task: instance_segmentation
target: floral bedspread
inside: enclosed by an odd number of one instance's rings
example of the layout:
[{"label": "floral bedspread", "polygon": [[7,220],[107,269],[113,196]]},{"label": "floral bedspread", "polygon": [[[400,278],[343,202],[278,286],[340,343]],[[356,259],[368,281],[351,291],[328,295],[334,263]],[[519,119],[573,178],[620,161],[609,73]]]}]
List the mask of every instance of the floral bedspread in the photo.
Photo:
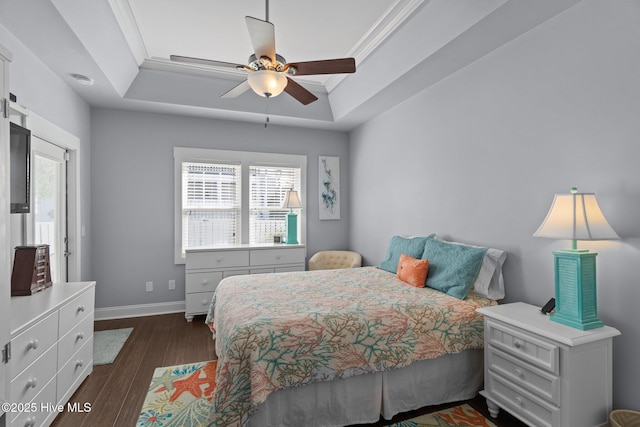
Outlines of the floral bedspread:
[{"label": "floral bedspread", "polygon": [[273,391],[323,381],[403,367],[419,360],[435,358],[443,354],[483,347],[483,317],[474,310],[497,302],[471,294],[463,301],[429,288],[416,288],[401,281],[394,275],[374,267],[229,277],[220,282],[213,298],[206,321],[215,335],[218,361],[212,413],[210,419],[211,426],[240,425]]}]

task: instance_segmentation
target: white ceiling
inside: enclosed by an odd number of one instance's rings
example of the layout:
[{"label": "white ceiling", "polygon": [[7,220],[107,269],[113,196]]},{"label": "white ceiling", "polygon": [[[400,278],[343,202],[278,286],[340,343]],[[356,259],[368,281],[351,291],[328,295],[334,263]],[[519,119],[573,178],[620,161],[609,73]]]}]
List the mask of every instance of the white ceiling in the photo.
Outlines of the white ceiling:
[{"label": "white ceiling", "polygon": [[[221,95],[246,77],[240,71],[174,63],[168,60],[170,54],[198,57],[233,63],[245,63],[252,52],[244,17],[251,16],[265,20],[265,0],[90,0],[44,0],[30,1],[0,0],[0,22],[47,65],[93,106],[153,111],[259,122],[264,120],[265,100],[249,91],[234,99],[219,99]],[[301,76],[294,79],[320,98],[305,107],[285,93],[269,101],[271,123],[320,128],[349,129],[423,90],[570,7],[579,0],[270,0],[269,19],[275,26],[277,52],[291,62],[337,58],[351,56],[356,57],[356,74],[329,76]],[[94,86],[80,86],[70,75],[74,73],[84,74],[95,80]]]}]

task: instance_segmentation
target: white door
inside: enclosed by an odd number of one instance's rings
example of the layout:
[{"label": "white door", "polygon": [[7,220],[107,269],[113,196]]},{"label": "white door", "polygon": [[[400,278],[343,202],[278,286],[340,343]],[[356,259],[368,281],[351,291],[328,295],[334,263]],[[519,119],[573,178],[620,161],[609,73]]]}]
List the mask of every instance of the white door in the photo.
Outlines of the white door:
[{"label": "white door", "polygon": [[28,237],[28,241],[38,244],[48,244],[50,252],[51,273],[53,282],[67,282],[67,238],[66,159],[66,150],[32,135],[32,200],[31,223],[28,229],[32,235]]},{"label": "white door", "polygon": [[[9,342],[10,334],[10,268],[9,225],[10,210],[9,179],[9,120],[0,115],[0,243],[0,344],[0,349],[4,351],[5,345]],[[0,44],[0,101],[8,96],[8,61],[4,60],[8,56],[8,52]],[[8,381],[6,381],[7,371],[7,366],[0,355],[0,403],[5,401],[7,396]],[[0,410],[0,419],[5,411]]]}]

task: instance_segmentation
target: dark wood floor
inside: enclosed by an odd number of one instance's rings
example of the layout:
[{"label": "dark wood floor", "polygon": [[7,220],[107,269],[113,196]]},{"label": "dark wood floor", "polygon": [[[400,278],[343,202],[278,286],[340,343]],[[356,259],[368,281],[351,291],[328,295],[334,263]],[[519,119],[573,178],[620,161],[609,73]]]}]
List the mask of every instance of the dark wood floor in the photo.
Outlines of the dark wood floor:
[{"label": "dark wood floor", "polygon": [[[153,372],[156,367],[167,366],[210,360],[214,358],[214,348],[210,333],[201,316],[196,318],[190,323],[186,322],[182,314],[167,315],[100,321],[95,322],[95,330],[101,330],[134,327],[133,331],[114,363],[95,367],[90,375],[72,397],[70,401],[81,404],[91,403],[91,411],[84,413],[62,413],[54,420],[53,427],[88,427],[113,426],[122,427],[135,426],[141,408],[144,401]],[[499,417],[492,421],[499,427],[523,427],[524,425],[501,410]],[[412,413],[402,414],[392,420],[396,422],[429,412],[441,407],[428,407]],[[467,402],[488,417],[484,398],[478,397]],[[389,425],[389,420],[365,426],[378,427]],[[457,402],[442,407],[454,406]]]}]

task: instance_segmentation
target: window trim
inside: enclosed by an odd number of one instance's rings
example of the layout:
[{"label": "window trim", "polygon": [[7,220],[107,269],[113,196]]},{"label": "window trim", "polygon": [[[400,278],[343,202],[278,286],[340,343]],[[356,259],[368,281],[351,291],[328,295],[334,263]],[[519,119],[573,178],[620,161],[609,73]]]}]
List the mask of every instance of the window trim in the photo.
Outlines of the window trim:
[{"label": "window trim", "polygon": [[242,246],[249,247],[249,166],[256,165],[267,166],[300,167],[300,197],[303,207],[298,212],[301,239],[299,244],[305,244],[307,235],[306,228],[307,220],[306,215],[307,197],[307,155],[301,155],[242,151],[208,149],[204,148],[174,147],[174,264],[185,264],[185,259],[182,255],[182,163],[187,161],[196,162],[233,162],[241,164],[241,241],[239,245],[229,246],[231,248]]}]

